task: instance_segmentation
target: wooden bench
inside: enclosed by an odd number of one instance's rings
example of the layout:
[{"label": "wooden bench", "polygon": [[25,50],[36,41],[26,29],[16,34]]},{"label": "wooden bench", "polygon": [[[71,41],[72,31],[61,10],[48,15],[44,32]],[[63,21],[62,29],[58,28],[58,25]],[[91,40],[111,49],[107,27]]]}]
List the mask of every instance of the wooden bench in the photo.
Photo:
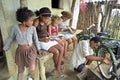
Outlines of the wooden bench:
[{"label": "wooden bench", "polygon": [[46,80],[45,70],[45,66],[44,63],[49,60],[53,57],[53,54],[52,53],[48,53],[47,55],[40,57],[38,56],[36,61],[36,65],[35,76],[34,75],[35,80],[40,80],[41,77],[41,80]]}]

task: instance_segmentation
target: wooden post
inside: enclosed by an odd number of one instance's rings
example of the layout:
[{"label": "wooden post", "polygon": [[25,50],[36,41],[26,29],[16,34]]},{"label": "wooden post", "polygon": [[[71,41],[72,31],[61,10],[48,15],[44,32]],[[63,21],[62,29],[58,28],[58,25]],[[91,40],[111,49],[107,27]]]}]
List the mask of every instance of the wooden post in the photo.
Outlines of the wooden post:
[{"label": "wooden post", "polygon": [[72,13],[74,10],[74,8],[76,0],[72,0],[72,4],[71,9]]},{"label": "wooden post", "polygon": [[80,0],[73,0],[71,10],[72,8],[73,16],[71,23],[71,27],[72,29],[76,29],[77,28],[77,24],[78,20],[80,7],[79,8],[80,4]]},{"label": "wooden post", "polygon": [[[72,0],[71,12],[75,11],[74,10],[75,2],[77,0]],[[70,23],[69,25],[71,28],[72,24],[72,20],[70,20]]]},{"label": "wooden post", "polygon": [[40,57],[39,56],[37,57],[38,63],[39,68],[38,66],[39,70],[39,77],[41,77],[41,80],[46,80],[45,72],[45,68],[44,64],[45,62],[53,57],[53,54],[52,53],[48,53],[47,55]]},{"label": "wooden post", "polygon": [[36,66],[34,76],[34,80],[39,80],[40,76],[39,78],[39,67],[38,62],[40,61],[36,60]]},{"label": "wooden post", "polygon": [[104,23],[104,27],[103,31],[104,31],[108,28],[108,24],[109,22],[112,9],[112,7],[110,6],[108,6],[106,17]]}]

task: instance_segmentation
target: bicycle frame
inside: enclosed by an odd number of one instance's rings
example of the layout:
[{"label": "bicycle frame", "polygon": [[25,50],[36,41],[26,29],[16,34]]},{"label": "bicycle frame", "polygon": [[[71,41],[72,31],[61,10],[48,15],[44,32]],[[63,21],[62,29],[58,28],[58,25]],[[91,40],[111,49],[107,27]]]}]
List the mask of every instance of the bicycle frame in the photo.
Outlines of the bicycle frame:
[{"label": "bicycle frame", "polygon": [[[117,60],[116,56],[113,51],[114,48],[108,45],[108,46],[103,43],[100,47],[103,47],[110,55],[110,57],[113,62],[111,66],[112,67],[109,67],[108,71],[110,72],[111,78],[118,78],[117,71],[119,67],[118,64],[119,64]],[[82,34],[78,34],[80,40],[84,40],[89,39],[94,36],[91,36],[91,32],[90,29],[96,25],[93,25],[84,30]],[[101,32],[101,35],[100,35],[96,33],[97,36],[101,37],[103,41],[108,40],[115,40],[113,38],[109,38],[109,34],[105,33],[102,34]],[[98,64],[98,68],[100,65],[102,64]],[[103,75],[101,71],[100,71],[102,75]],[[99,54],[98,52],[97,54]],[[86,30],[86,31],[85,32],[85,30]],[[108,42],[108,44],[109,44],[109,43]],[[110,45],[111,45],[111,44],[110,43]],[[98,50],[99,50],[99,49],[98,48]],[[108,72],[108,74],[109,74],[109,73]],[[104,78],[105,78],[105,77],[104,76]],[[106,77],[106,79],[107,79],[107,78]]]},{"label": "bicycle frame", "polygon": [[[112,61],[113,61],[110,73],[110,76],[111,74],[113,78],[117,78],[118,77],[117,72],[118,66],[118,62],[116,56],[113,52],[112,47],[108,46],[107,46],[104,44],[102,44],[101,47],[104,47],[110,55]],[[80,41],[81,40],[89,39],[94,36],[91,36],[91,30],[90,29],[95,26],[97,25],[92,24],[94,25],[92,25],[86,29],[82,31],[84,32],[82,34],[78,34],[79,36]],[[101,33],[101,36],[99,35],[96,33],[97,37],[98,36],[102,38],[103,41],[106,40],[114,40],[114,38],[109,38],[109,34],[106,33],[106,35],[104,32],[103,37],[101,37],[103,35]],[[99,63],[98,66],[100,65]],[[86,34],[88,35],[85,35]]]},{"label": "bicycle frame", "polygon": [[110,47],[108,47],[103,44],[103,45],[100,46],[103,47],[104,47],[110,55],[111,58],[113,62],[112,65],[113,68],[111,73],[112,77],[116,77],[117,79],[118,75],[115,73],[117,73],[118,67],[118,62],[115,56],[115,55]]},{"label": "bicycle frame", "polygon": [[114,64],[117,65],[118,62],[117,61],[115,57],[115,55],[111,49],[111,48],[104,46],[110,55]]}]

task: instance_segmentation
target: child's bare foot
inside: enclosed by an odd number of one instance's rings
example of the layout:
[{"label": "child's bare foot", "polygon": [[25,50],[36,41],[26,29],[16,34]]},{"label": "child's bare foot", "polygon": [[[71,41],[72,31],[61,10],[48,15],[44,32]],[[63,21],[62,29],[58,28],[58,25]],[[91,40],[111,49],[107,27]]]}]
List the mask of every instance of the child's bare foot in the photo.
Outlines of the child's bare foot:
[{"label": "child's bare foot", "polygon": [[56,69],[56,74],[62,74],[62,73],[61,69]]},{"label": "child's bare foot", "polygon": [[63,70],[57,70],[56,68],[55,72],[55,76],[58,78],[68,77],[66,76],[68,75],[66,75],[61,71]]},{"label": "child's bare foot", "polygon": [[62,72],[61,67],[59,67],[55,66],[55,74],[61,74]]}]

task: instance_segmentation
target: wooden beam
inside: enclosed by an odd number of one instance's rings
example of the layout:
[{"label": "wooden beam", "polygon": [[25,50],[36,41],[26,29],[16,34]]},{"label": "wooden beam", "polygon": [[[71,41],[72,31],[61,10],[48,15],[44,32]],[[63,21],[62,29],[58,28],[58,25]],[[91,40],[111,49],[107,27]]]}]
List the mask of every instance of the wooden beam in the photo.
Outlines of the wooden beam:
[{"label": "wooden beam", "polygon": [[80,0],[73,0],[71,10],[73,13],[73,17],[71,23],[71,28],[75,30],[77,28],[77,24],[79,15],[79,10],[80,6],[79,8],[80,4]]}]

